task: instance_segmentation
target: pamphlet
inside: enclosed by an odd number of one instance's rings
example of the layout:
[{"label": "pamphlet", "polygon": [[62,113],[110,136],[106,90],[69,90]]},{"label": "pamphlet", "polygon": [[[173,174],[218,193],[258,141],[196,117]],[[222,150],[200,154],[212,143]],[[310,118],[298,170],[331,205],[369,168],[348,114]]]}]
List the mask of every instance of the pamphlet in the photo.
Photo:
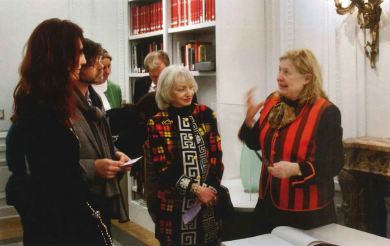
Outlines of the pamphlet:
[{"label": "pamphlet", "polygon": [[138,157],[134,159],[131,159],[123,164],[122,166],[121,164],[121,167],[130,166],[132,165],[142,158],[142,156]]},{"label": "pamphlet", "polygon": [[184,225],[185,224],[187,224],[194,219],[194,217],[198,214],[201,209],[201,204],[199,203],[195,203],[192,207],[185,212],[182,217]]}]

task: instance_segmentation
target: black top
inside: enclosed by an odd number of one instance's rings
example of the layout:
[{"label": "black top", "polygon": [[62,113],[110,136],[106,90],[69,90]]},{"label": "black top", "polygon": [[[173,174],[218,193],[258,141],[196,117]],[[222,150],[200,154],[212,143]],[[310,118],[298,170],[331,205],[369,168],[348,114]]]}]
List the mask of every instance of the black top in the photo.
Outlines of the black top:
[{"label": "black top", "polygon": [[133,103],[137,103],[141,98],[143,96],[149,92],[149,89],[152,82],[149,76],[145,76],[136,80],[134,86]]},{"label": "black top", "polygon": [[[12,173],[7,184],[6,191],[7,202],[16,207],[24,222],[29,221],[30,227],[34,229],[35,244],[39,245],[58,244],[93,244],[100,245],[100,235],[96,225],[86,205],[87,188],[82,178],[82,170],[79,164],[79,144],[77,139],[70,129],[57,121],[52,113],[46,106],[33,102],[25,105],[25,110],[16,122],[12,124],[7,136],[6,160],[9,168]],[[25,158],[27,161],[30,173],[27,172]]]}]

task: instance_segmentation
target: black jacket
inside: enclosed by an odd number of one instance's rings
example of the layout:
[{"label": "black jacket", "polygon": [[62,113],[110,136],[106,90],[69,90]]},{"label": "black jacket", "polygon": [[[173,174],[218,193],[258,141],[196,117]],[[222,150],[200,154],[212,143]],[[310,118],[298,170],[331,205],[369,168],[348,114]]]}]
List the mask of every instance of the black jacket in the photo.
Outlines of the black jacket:
[{"label": "black jacket", "polygon": [[145,77],[140,78],[135,81],[133,99],[133,103],[137,103],[141,97],[148,93],[150,86],[152,82],[149,76],[145,76]]},{"label": "black jacket", "polygon": [[[8,203],[15,206],[21,216],[24,232],[30,235],[29,243],[40,245],[102,245],[101,235],[93,218],[86,204],[87,189],[82,177],[82,170],[79,163],[79,143],[76,137],[69,128],[59,123],[47,108],[37,103],[31,102],[25,107],[25,111],[11,127],[7,135],[6,158],[9,169],[12,173],[6,186],[6,198]],[[29,173],[25,166],[28,165]]]}]

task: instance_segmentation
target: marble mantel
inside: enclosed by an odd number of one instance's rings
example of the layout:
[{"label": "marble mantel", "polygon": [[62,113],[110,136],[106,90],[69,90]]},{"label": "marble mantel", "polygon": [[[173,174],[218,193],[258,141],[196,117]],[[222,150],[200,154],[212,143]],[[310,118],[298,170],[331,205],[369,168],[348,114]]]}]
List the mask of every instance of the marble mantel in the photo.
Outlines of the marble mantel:
[{"label": "marble mantel", "polygon": [[358,171],[381,175],[390,177],[390,139],[388,138],[360,137],[358,138],[352,138],[344,140],[345,158],[345,169]]},{"label": "marble mantel", "polygon": [[386,226],[386,209],[384,205],[384,188],[386,183],[390,181],[390,139],[386,138],[366,137],[361,137],[357,138],[344,139],[345,165],[338,177],[343,198],[341,213],[343,216],[343,223],[347,226],[379,235],[385,236]]}]

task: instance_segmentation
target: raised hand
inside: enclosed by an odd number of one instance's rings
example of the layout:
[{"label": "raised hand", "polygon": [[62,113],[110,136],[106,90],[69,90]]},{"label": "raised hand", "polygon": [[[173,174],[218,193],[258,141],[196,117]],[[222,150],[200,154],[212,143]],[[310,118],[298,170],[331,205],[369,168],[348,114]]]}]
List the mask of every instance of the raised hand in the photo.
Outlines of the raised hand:
[{"label": "raised hand", "polygon": [[255,88],[251,88],[247,93],[246,101],[247,111],[245,120],[245,124],[249,127],[252,127],[254,122],[254,118],[257,113],[263,105],[264,105],[265,101],[262,101],[256,104],[253,99],[253,96]]}]

